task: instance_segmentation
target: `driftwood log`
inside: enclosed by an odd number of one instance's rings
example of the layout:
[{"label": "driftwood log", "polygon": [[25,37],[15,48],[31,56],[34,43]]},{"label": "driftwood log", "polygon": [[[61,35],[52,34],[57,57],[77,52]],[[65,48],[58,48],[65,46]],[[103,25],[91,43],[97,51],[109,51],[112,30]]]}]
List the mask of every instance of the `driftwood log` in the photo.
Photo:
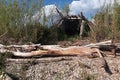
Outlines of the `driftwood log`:
[{"label": "driftwood log", "polygon": [[[42,45],[38,44],[26,45],[11,45],[7,46],[3,45],[0,45],[0,52],[13,52],[11,53],[15,56],[22,57],[29,57],[43,55],[72,55],[87,56],[98,56],[102,57],[101,51],[99,49],[101,48],[101,44],[103,47],[103,45],[107,46],[105,45],[109,45],[111,44],[111,40],[107,41],[106,41],[98,43],[93,43],[88,45],[82,46],[72,46],[64,48],[60,47],[60,45]],[[98,55],[94,54],[97,53],[98,53]]]},{"label": "driftwood log", "polygon": [[30,57],[40,55],[64,55],[62,56],[67,55],[74,55],[85,56],[89,56],[89,57],[93,55],[93,56],[97,56],[99,55],[95,55],[93,54],[98,53],[101,58],[102,56],[99,50],[100,49],[95,48],[85,47],[69,47],[67,48],[62,48],[52,49],[40,50],[28,52],[24,52],[16,51],[18,52],[12,51],[12,52],[14,56],[25,57]]},{"label": "driftwood log", "polygon": [[5,52],[18,51],[16,50],[23,52],[28,52],[32,51],[37,50],[40,48],[41,44],[37,44],[25,45],[9,45],[7,46],[0,44],[0,52],[3,52],[1,53]]}]

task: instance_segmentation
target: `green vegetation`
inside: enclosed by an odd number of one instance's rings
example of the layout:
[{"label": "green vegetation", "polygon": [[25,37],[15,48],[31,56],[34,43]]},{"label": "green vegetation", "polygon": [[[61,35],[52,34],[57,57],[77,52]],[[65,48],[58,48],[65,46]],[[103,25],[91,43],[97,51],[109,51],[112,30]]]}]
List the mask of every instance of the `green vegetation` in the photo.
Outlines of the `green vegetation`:
[{"label": "green vegetation", "polygon": [[120,39],[120,34],[119,36],[120,30],[120,19],[119,21],[120,17],[120,3],[119,5],[118,0],[113,0],[115,1],[114,4],[113,10],[113,14],[112,18],[113,16],[112,25],[112,29],[113,37],[115,40]]},{"label": "green vegetation", "polygon": [[81,74],[81,76],[82,80],[96,80],[94,75],[88,74],[86,70],[84,70]]},{"label": "green vegetation", "polygon": [[98,41],[106,39],[113,39],[117,40],[120,39],[120,36],[118,35],[120,32],[120,19],[119,21],[120,17],[120,5],[118,4],[118,0],[114,0],[114,4],[113,5],[111,4],[106,5],[102,6],[100,11],[94,16],[95,22],[96,26],[95,24],[94,31],[95,33],[94,34],[97,42]]},{"label": "green vegetation", "polygon": [[[32,1],[31,3],[31,0],[26,0],[19,2],[17,1],[19,0],[11,0],[13,1],[5,0],[0,0],[0,35],[4,35],[2,34],[6,33],[5,35],[1,37],[0,42],[3,43],[9,44],[11,42],[20,42],[24,41],[23,42],[28,40],[29,43],[29,41],[36,42],[37,32],[38,34],[37,30],[38,29],[38,23],[33,22],[31,19],[32,16],[34,15],[35,11],[39,11],[41,8],[42,1],[40,0],[37,2],[36,2],[33,0]],[[39,25],[40,29],[42,26],[43,25]],[[37,26],[37,27],[33,27],[33,25],[36,26]]]},{"label": "green vegetation", "polygon": [[[17,1],[19,0],[11,0],[13,1],[5,0],[0,0],[0,38],[0,43],[5,44],[10,44],[17,43],[21,44],[29,42],[45,44],[54,44],[58,41],[63,40],[72,40],[79,37],[79,35],[72,36],[68,36],[64,34],[62,30],[56,26],[53,26],[49,27],[45,25],[45,23],[47,20],[47,18],[44,13],[43,19],[43,23],[42,24],[37,21],[33,21],[31,18],[37,11],[41,12],[42,4],[42,0],[38,0],[38,2],[36,2],[33,0],[24,0],[20,2]],[[95,21],[94,33],[92,34],[95,36],[89,36],[89,35],[84,29],[84,33],[86,37],[94,38],[96,41],[100,41],[106,39],[120,39],[120,36],[118,35],[120,32],[120,19],[119,21],[120,15],[120,5],[118,4],[118,0],[115,0],[114,5],[110,4],[102,6],[100,10],[97,12],[95,16],[93,16],[93,17]],[[68,15],[69,11],[69,6],[67,5],[65,6],[64,6],[62,11]],[[87,22],[86,21],[85,26],[87,26]]]},{"label": "green vegetation", "polygon": [[[43,22],[42,24],[37,21],[33,21],[31,18],[37,11],[41,12],[42,4],[42,0],[38,0],[38,2],[35,2],[35,0],[24,0],[20,2],[17,1],[19,0],[11,0],[13,1],[5,0],[0,0],[0,36],[0,43],[5,44],[17,44],[17,43],[21,44],[29,42],[45,44],[54,44],[59,40],[64,40],[66,38],[63,33],[61,33],[60,29],[55,26],[53,26],[49,27],[45,25],[45,23],[47,20],[47,19],[44,12],[44,17]],[[68,11],[67,7],[65,8]]]}]

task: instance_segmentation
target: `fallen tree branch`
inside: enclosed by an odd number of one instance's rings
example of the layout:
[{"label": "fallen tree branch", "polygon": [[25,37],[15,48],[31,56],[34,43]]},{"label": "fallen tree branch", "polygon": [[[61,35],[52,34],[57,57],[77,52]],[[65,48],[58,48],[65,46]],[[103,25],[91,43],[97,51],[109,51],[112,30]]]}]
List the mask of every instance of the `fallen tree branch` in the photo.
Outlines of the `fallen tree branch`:
[{"label": "fallen tree branch", "polygon": [[30,57],[40,55],[44,55],[48,53],[48,51],[43,50],[39,50],[37,51],[26,52],[22,52],[18,51],[17,52],[13,51],[12,52],[14,56],[23,57]]},{"label": "fallen tree branch", "polygon": [[25,45],[9,45],[7,46],[0,44],[0,52],[3,52],[16,51],[18,50],[22,52],[27,52],[34,51],[39,49],[41,44],[37,44]]},{"label": "fallen tree branch", "polygon": [[29,59],[15,59],[7,58],[6,61],[9,62],[14,62],[18,64],[22,63],[26,63],[24,64],[29,63],[30,63],[30,61],[36,62],[37,64],[37,62],[44,63],[57,62],[65,60],[67,61],[74,60],[74,58],[72,57],[58,57],[54,58],[45,58],[31,59],[27,58]]},{"label": "fallen tree branch", "polygon": [[97,43],[92,43],[85,46],[87,47],[99,47],[101,45],[110,45],[112,42],[112,40],[110,40],[106,41]]}]

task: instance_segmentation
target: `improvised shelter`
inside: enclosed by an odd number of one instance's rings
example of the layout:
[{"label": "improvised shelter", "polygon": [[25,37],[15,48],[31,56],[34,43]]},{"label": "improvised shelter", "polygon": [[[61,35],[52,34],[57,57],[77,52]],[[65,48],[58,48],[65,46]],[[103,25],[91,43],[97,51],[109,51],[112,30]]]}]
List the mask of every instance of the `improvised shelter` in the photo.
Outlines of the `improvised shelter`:
[{"label": "improvised shelter", "polygon": [[56,9],[59,14],[61,18],[61,19],[58,20],[57,25],[59,25],[59,26],[62,30],[63,32],[69,36],[76,35],[77,34],[81,36],[83,36],[83,31],[89,32],[90,31],[90,27],[87,25],[85,25],[85,20],[86,22],[85,18],[86,19],[81,12],[81,15],[70,15],[64,16],[56,7]]}]

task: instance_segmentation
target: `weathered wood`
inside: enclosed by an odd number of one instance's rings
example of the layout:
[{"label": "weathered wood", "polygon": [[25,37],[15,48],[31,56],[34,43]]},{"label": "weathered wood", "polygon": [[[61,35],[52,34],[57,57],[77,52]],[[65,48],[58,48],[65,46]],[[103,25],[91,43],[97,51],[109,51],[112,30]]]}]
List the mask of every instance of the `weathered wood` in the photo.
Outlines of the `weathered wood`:
[{"label": "weathered wood", "polygon": [[[20,51],[17,49],[16,49],[17,51],[14,51],[5,49],[6,51],[11,52],[12,52],[14,56],[21,57],[26,57],[24,58],[29,57],[37,56],[41,55],[39,56],[44,55],[64,55],[62,56],[67,55],[75,55],[84,56],[88,56],[86,57],[92,56],[97,53],[97,55],[94,55],[98,57],[99,56],[103,61],[103,67],[104,67],[106,72],[110,74],[112,74],[112,72],[111,72],[107,63],[104,57],[99,49],[101,45],[106,45],[106,46],[110,45],[111,41],[111,40],[107,41],[98,43],[95,43],[84,46],[72,46],[64,48],[60,47],[60,45],[38,45],[38,47],[41,47],[37,50],[33,51]],[[27,46],[28,50],[31,45],[26,45],[28,46],[22,45],[14,45],[15,49],[17,46],[17,48],[21,47],[19,48],[26,48]],[[0,46],[0,51],[1,49],[5,50],[3,49],[7,46],[1,45]],[[61,59],[62,58],[58,59],[58,58],[55,60],[53,61],[59,61],[64,60],[63,58]],[[11,46],[12,45],[6,47],[11,47],[9,48],[13,47],[13,45]],[[66,59],[65,57],[65,60],[72,60],[70,59]],[[18,61],[18,59],[14,59],[17,61]],[[12,59],[8,59],[11,60],[12,62]],[[49,62],[49,60],[46,61]],[[97,45],[97,49],[96,47]],[[44,62],[46,62],[45,60]]]},{"label": "weathered wood", "polygon": [[14,52],[15,51],[12,52],[14,56],[23,57],[29,57],[41,55],[64,55],[62,56],[67,55],[74,55],[85,56],[89,56],[87,57],[94,55],[92,54],[99,53],[97,54],[101,57],[103,57],[99,50],[100,49],[95,48],[85,47],[69,47],[67,48],[60,48],[54,49],[40,50],[28,52],[18,52],[20,51]]},{"label": "weathered wood", "polygon": [[0,52],[6,52],[13,51],[17,51],[18,50],[24,52],[22,51],[27,52],[29,52],[34,50],[38,50],[39,49],[41,44],[37,44],[25,45],[7,45],[7,46],[0,44]]},{"label": "weathered wood", "polygon": [[85,46],[87,47],[99,47],[101,45],[111,45],[111,41],[113,40],[107,40],[109,41],[105,41],[97,43],[92,43]]},{"label": "weathered wood", "polygon": [[45,50],[48,49],[60,49],[61,48],[60,45],[41,45],[40,48]]},{"label": "weathered wood", "polygon": [[85,22],[86,21],[82,20],[80,28],[80,36],[81,40],[83,36],[83,31]]},{"label": "weathered wood", "polygon": [[57,7],[56,6],[56,10],[59,14],[62,19],[64,17],[62,13],[59,11]]},{"label": "weathered wood", "polygon": [[6,61],[9,62],[15,62],[19,64],[22,63],[26,63],[24,64],[29,63],[31,62],[29,61],[34,62],[47,63],[52,62],[60,62],[58,61],[67,60],[65,61],[69,60],[67,61],[75,59],[72,57],[56,57],[54,58],[43,58],[33,59],[35,58],[29,59],[31,58],[25,59],[20,58],[22,59],[15,59],[7,58]]},{"label": "weathered wood", "polygon": [[[98,56],[103,57],[100,51],[101,50],[105,49],[104,48],[104,47],[111,50],[111,52],[113,48],[108,47],[112,45],[109,44],[111,44],[111,40],[108,41],[106,41],[98,43],[94,43],[84,46],[72,46],[65,48],[60,47],[60,45],[42,45],[38,44],[28,45],[11,45],[7,46],[3,45],[0,45],[0,52],[12,52],[14,56],[23,57],[29,57],[43,55],[72,55],[87,56],[94,56],[94,53],[95,55],[96,56],[100,55]],[[15,50],[14,50],[10,48],[15,48]],[[37,49],[36,46],[40,48]],[[22,48],[22,50],[18,49],[21,48]],[[98,53],[98,55],[95,54],[96,53]],[[116,50],[115,51],[116,53]]]},{"label": "weathered wood", "polygon": [[17,51],[18,52],[12,51],[12,52],[14,56],[21,57],[30,57],[40,55],[44,55],[48,53],[48,51],[42,50],[38,50],[36,51],[27,52],[23,52]]},{"label": "weathered wood", "polygon": [[120,52],[120,47],[118,47],[115,45],[101,45],[100,44],[99,49],[103,51],[108,51],[112,52],[112,53],[114,56],[115,58],[116,56],[117,51],[119,54]]}]

